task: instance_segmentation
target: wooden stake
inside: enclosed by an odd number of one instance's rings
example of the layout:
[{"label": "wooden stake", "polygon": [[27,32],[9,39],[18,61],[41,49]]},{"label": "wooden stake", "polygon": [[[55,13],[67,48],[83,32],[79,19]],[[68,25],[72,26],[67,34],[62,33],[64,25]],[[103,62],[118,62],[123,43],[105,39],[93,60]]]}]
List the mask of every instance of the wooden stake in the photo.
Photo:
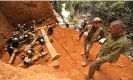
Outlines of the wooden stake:
[{"label": "wooden stake", "polygon": [[12,54],[10,59],[8,63],[11,64],[13,63],[16,53],[17,52],[20,50],[14,50],[13,54]]},{"label": "wooden stake", "polygon": [[45,29],[47,28],[47,26],[43,26],[43,27],[36,28],[36,30]]},{"label": "wooden stake", "polygon": [[49,51],[52,58],[52,60],[54,60],[58,58],[59,56],[59,55],[49,40],[47,34],[46,36],[46,31],[45,33],[44,29],[41,29],[42,34],[46,42],[46,45]]}]

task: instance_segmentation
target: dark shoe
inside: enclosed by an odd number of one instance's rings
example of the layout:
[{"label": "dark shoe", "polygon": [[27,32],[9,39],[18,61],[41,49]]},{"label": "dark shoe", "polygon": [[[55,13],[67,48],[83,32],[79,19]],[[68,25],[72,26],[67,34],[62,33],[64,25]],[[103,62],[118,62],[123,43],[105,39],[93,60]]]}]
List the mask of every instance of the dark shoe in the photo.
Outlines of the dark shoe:
[{"label": "dark shoe", "polygon": [[93,76],[91,79],[89,76],[85,76],[84,79],[85,80],[94,80]]}]

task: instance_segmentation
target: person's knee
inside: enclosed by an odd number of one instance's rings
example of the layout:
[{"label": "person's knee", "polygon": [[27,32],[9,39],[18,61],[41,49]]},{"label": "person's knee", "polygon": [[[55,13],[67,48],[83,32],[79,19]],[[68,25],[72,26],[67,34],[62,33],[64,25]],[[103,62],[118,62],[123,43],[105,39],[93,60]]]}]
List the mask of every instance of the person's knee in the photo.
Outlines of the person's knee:
[{"label": "person's knee", "polygon": [[89,50],[86,49],[86,53],[89,53]]},{"label": "person's knee", "polygon": [[88,52],[90,49],[90,48],[87,44],[86,49]]},{"label": "person's knee", "polygon": [[86,49],[88,52],[91,48],[91,46],[89,45],[88,46],[87,44]]},{"label": "person's knee", "polygon": [[96,67],[97,64],[94,60],[90,65],[90,67]]},{"label": "person's knee", "polygon": [[87,48],[87,44],[85,42],[84,47]]},{"label": "person's knee", "polygon": [[86,53],[89,53],[90,50],[87,46],[86,49]]},{"label": "person's knee", "polygon": [[89,55],[89,51],[86,50],[85,52],[85,56],[88,57]]}]

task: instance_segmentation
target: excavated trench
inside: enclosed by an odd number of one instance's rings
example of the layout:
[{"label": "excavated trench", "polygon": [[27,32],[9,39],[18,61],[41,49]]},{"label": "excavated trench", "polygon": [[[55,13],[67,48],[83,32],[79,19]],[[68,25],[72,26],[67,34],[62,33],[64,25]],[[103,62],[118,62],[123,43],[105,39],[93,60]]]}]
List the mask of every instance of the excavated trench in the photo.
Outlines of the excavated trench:
[{"label": "excavated trench", "polygon": [[[1,24],[0,31],[0,63],[0,80],[32,80],[30,79],[36,80],[55,80],[70,80],[68,79],[60,79],[57,77],[54,76],[56,75],[45,73],[38,73],[34,71],[30,70],[26,70],[28,71],[18,68],[20,67],[14,67],[7,64],[10,58],[11,58],[6,50],[5,52],[4,50],[6,45],[5,43],[13,34],[14,30],[17,26],[17,24],[25,24],[30,23],[33,19],[37,21],[42,18],[45,20],[45,23],[41,25],[36,25],[36,27],[47,25],[55,24],[57,21],[57,20],[53,12],[52,6],[50,2],[46,1],[42,2],[26,1],[20,2],[11,2],[7,1],[7,2],[2,1],[1,3],[0,1],[0,26]],[[16,66],[21,63],[23,62],[20,58],[21,55],[26,53],[22,52],[18,54],[15,57],[13,64],[10,64]],[[38,64],[42,62],[42,60],[44,63],[44,56],[43,58],[38,61],[38,62],[32,64]],[[35,48],[36,52],[40,46],[41,45],[37,45]],[[48,51],[45,45],[43,46],[46,52],[48,52]],[[40,34],[40,32],[37,33]],[[30,75],[32,74],[33,76]],[[40,60],[41,62],[39,62]],[[34,79],[33,78],[34,75]],[[49,58],[49,55],[48,56]]]},{"label": "excavated trench", "polygon": [[1,55],[0,53],[1,57],[3,54],[2,54],[5,47],[5,41],[11,37],[13,32],[15,28],[16,26],[17,28],[17,24],[21,24],[21,25],[25,24],[30,23],[33,19],[37,21],[38,20],[42,18],[45,20],[45,25],[52,24],[52,23],[56,23],[56,21],[57,21],[55,16],[53,12],[51,3],[47,1],[42,2],[38,1],[34,2],[36,1],[25,1],[13,2],[7,1],[3,1],[1,2],[0,3],[0,20],[1,18],[0,23],[1,24],[0,31],[0,51]]},{"label": "excavated trench", "polygon": [[[60,26],[55,26],[53,35],[49,36],[49,37],[53,39],[53,43],[52,44],[56,50],[60,55],[61,56],[57,59],[59,62],[59,66],[58,68],[54,68],[51,60],[51,56],[49,54],[46,56],[41,58],[35,62],[34,61],[33,65],[25,69],[23,69],[19,67],[16,66],[24,61],[20,59],[21,54],[26,54],[22,52],[16,55],[13,65],[15,66],[11,66],[7,64],[10,58],[9,54],[5,51],[3,51],[5,45],[5,41],[11,36],[14,29],[12,26],[15,28],[16,24],[21,24],[30,22],[33,18],[37,20],[43,16],[48,18],[46,22],[45,23],[45,24],[40,25],[36,25],[36,27],[41,27],[56,22],[56,19],[53,13],[51,5],[49,2],[34,2],[30,1],[32,2],[0,2],[1,9],[0,10],[0,24],[2,25],[0,28],[0,42],[1,60],[3,60],[0,64],[0,80],[31,80],[29,79],[38,80],[83,80],[84,76],[88,74],[89,65],[87,67],[83,68],[81,65],[83,58],[81,54],[83,51],[83,37],[79,42],[78,38],[79,32],[69,28],[63,28]],[[116,64],[105,63],[101,68],[101,70],[96,72],[95,76],[95,80],[128,80],[132,78],[133,78],[133,63],[124,56],[122,54],[119,60]],[[94,60],[95,60],[97,53],[101,45],[97,43],[96,42],[90,52],[91,61],[89,61],[89,64]],[[37,53],[34,55],[38,54],[38,50],[41,46],[42,45],[38,45],[34,47],[34,49]],[[48,52],[46,45],[43,45],[44,51]],[[61,78],[70,78],[68,79],[59,79]],[[40,30],[37,34],[41,34]],[[49,59],[46,62],[45,59]],[[49,18],[50,16],[53,18]],[[34,75],[32,76],[29,75]]]}]

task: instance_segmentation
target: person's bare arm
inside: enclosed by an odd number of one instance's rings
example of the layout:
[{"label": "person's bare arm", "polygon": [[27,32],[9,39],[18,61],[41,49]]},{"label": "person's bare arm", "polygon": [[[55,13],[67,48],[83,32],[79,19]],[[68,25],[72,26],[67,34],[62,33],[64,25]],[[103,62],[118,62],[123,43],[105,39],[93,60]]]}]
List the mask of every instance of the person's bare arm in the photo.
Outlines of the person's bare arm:
[{"label": "person's bare arm", "polygon": [[88,27],[84,28],[80,33],[79,38],[80,41],[80,39],[84,33],[84,32],[88,30]]}]

